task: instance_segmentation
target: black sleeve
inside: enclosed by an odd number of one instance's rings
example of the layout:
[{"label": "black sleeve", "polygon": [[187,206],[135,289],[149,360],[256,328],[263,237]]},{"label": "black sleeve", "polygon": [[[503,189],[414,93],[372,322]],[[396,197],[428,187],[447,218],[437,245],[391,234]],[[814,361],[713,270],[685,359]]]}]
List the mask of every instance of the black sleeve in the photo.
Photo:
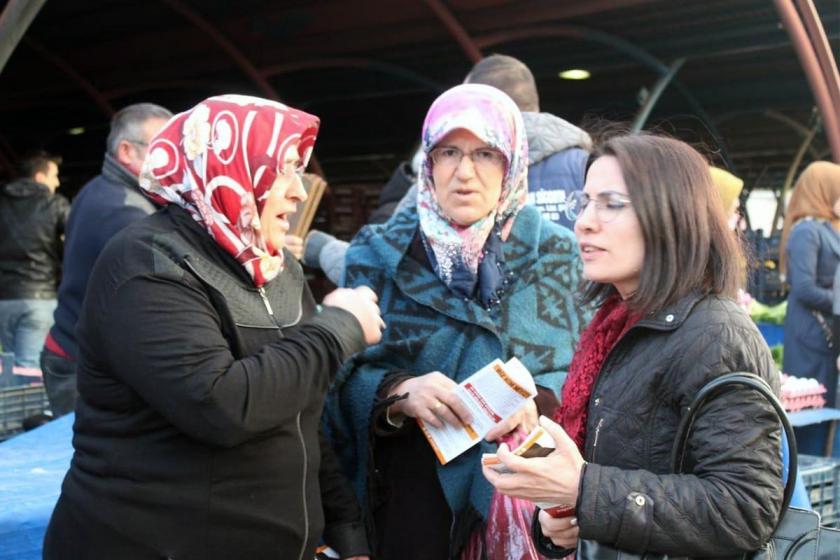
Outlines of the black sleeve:
[{"label": "black sleeve", "polygon": [[321,313],[288,337],[267,345],[254,354],[238,360],[234,359],[227,340],[222,335],[219,317],[203,287],[185,283],[182,279],[148,275],[133,277],[118,287],[105,301],[104,312],[96,322],[101,332],[95,334],[95,339],[107,341],[101,352],[107,368],[132,388],[151,406],[186,434],[205,443],[223,446],[234,446],[291,420],[315,398],[323,394],[342,361],[364,347],[363,333],[358,322],[349,312],[326,306]]},{"label": "black sleeve", "polygon": [[324,541],[343,558],[371,554],[366,535],[361,509],[349,481],[342,471],[332,448],[321,430],[319,436],[321,452],[321,461],[319,477],[325,520]]},{"label": "black sleeve", "polygon": [[65,234],[66,225],[69,215],[70,209],[70,205],[67,199],[63,196],[59,194],[56,194],[54,200],[56,216],[56,234],[61,235]]}]

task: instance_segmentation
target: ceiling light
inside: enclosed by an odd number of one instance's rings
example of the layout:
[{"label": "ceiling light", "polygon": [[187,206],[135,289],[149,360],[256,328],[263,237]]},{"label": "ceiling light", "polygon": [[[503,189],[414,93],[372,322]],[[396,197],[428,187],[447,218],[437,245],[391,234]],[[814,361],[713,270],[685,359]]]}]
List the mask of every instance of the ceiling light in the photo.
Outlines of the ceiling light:
[{"label": "ceiling light", "polygon": [[85,128],[83,127],[75,127],[68,130],[67,133],[74,136],[83,134],[85,132]]},{"label": "ceiling light", "polygon": [[570,69],[568,70],[562,71],[558,74],[560,78],[570,80],[584,80],[590,78],[590,72],[584,69]]}]

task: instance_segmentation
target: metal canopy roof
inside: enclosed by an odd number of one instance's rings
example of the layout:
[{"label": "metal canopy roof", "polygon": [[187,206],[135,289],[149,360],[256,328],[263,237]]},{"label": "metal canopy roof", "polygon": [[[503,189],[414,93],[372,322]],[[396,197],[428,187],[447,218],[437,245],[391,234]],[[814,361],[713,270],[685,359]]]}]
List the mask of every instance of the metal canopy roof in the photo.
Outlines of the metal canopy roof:
[{"label": "metal canopy roof", "polygon": [[[766,0],[652,1],[644,0],[323,0],[303,2],[196,0],[78,0],[46,2],[0,76],[0,166],[6,167],[28,149],[41,147],[64,155],[63,180],[71,193],[99,169],[110,110],[138,101],[154,101],[179,112],[212,94],[232,92],[272,96],[321,116],[323,125],[316,154],[330,183],[383,181],[415,145],[425,111],[438,92],[462,81],[477,54],[505,53],[518,57],[533,69],[540,91],[542,109],[588,127],[600,117],[632,121],[645,97],[671,62],[685,57],[674,83],[668,85],[647,123],[689,141],[708,146],[719,163],[725,159],[714,151],[723,149],[748,187],[779,187],[814,118],[814,98],[773,2]],[[836,59],[840,45],[840,0],[820,0],[815,3]],[[823,131],[817,133],[802,162],[831,157]],[[560,80],[558,71],[585,67],[593,76],[585,81]],[[719,149],[709,130],[717,129],[723,141]],[[81,127],[85,133],[71,136],[69,130]]]}]

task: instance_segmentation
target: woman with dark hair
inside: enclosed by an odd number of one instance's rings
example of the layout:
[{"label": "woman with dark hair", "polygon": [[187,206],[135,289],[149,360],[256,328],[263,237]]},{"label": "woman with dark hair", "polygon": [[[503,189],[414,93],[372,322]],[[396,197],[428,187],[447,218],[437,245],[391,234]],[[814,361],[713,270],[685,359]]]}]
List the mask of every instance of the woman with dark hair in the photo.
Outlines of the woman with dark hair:
[{"label": "woman with dark hair", "polygon": [[[781,242],[780,269],[786,276],[790,289],[784,327],[784,352],[783,371],[791,375],[816,379],[827,387],[831,404],[835,403],[837,390],[836,348],[840,341],[833,340],[832,327],[836,287],[834,283],[840,259],[840,165],[829,162],[812,162],[799,177],[789,202]],[[822,455],[828,428],[824,424],[797,428],[796,434],[800,452]],[[836,446],[835,453],[840,453]]]},{"label": "woman with dark hair", "polygon": [[540,421],[557,442],[557,450],[546,458],[522,459],[501,446],[498,456],[511,472],[506,475],[485,467],[485,476],[503,493],[536,501],[574,506],[574,515],[556,518],[541,510],[535,522],[539,544],[546,555],[558,557],[573,549],[579,536],[621,549],[693,557],[720,557],[758,549],[769,537],[778,518],[782,497],[779,423],[771,406],[753,391],[733,391],[719,397],[701,411],[690,438],[686,463],[691,474],[671,474],[670,455],[678,423],[701,386],[728,372],[746,371],[758,374],[777,392],[780,381],[767,347],[754,324],[733,300],[742,278],[742,256],[702,156],[682,141],[649,135],[626,135],[610,139],[594,154],[583,191],[575,194],[570,205],[588,284],[584,298],[601,306],[583,334],[573,359],[555,420]]},{"label": "woman with dark hair", "polygon": [[[422,139],[423,159],[416,202],[397,212],[386,224],[364,228],[347,251],[347,285],[372,287],[379,295],[386,326],[382,342],[355,356],[340,372],[328,411],[335,446],[363,499],[376,558],[408,560],[459,558],[467,543],[481,542],[493,491],[480,472],[480,453],[496,450],[496,440],[518,428],[526,432],[536,425],[538,409],[549,415],[553,409],[578,335],[588,316],[573,300],[579,280],[579,262],[571,232],[543,218],[535,207],[527,205],[527,138],[520,112],[509,96],[487,85],[466,84],[445,91],[431,106],[424,122]],[[446,464],[439,464],[419,425],[420,421],[436,426],[470,423],[469,409],[458,397],[456,385],[495,359],[507,360],[516,355],[532,374],[540,395],[509,420],[498,424],[482,441]]]},{"label": "woman with dark hair", "polygon": [[318,118],[267,99],[230,95],[211,98],[172,118],[151,142],[139,183],[164,209],[122,231],[105,248],[92,272],[77,332],[81,350],[77,368],[79,393],[74,430],[74,456],[46,534],[44,552],[45,559],[311,559],[321,535],[346,558],[367,558],[368,551],[358,505],[328,446],[320,444],[319,423],[326,390],[341,362],[380,338],[381,323],[375,295],[367,288],[329,293],[320,312],[305,284],[300,266],[284,247],[290,216],[307,196],[300,180],[319,128]]}]

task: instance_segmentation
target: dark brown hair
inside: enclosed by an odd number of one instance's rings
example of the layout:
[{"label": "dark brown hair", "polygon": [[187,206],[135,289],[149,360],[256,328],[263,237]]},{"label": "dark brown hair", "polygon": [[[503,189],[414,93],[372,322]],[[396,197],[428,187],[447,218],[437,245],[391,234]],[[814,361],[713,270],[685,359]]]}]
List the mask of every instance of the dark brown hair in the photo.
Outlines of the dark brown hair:
[{"label": "dark brown hair", "polygon": [[[642,232],[644,243],[644,258],[637,291],[627,300],[633,310],[645,313],[654,312],[674,303],[694,290],[734,298],[744,279],[744,258],[736,233],[729,229],[719,196],[714,187],[707,162],[701,154],[684,142],[663,136],[641,133],[613,137],[597,148],[590,157],[590,164],[599,157],[612,156],[617,159]],[[588,283],[584,300],[600,302],[617,291],[610,284]]]},{"label": "dark brown hair", "polygon": [[53,162],[56,166],[60,166],[62,162],[61,156],[51,154],[42,150],[27,154],[20,163],[20,176],[30,179],[34,179],[34,176],[38,173],[47,173],[49,170],[49,164]]}]

